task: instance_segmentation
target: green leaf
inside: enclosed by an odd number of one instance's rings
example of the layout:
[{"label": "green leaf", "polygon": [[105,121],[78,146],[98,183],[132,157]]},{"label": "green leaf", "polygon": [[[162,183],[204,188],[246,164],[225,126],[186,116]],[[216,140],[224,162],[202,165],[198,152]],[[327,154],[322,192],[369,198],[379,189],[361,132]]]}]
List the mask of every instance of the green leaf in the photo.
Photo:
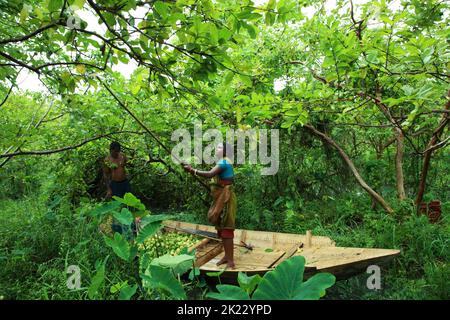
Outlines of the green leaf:
[{"label": "green leaf", "polygon": [[194,267],[196,268],[193,268],[190,272],[188,277],[190,281],[194,280],[194,278],[199,276],[201,273],[199,268],[198,267]]},{"label": "green leaf", "polygon": [[305,264],[305,258],[301,256],[294,256],[284,261],[273,270],[266,273],[253,295],[252,299],[267,300],[296,300],[304,298],[318,297],[319,298],[324,289],[330,287],[334,282],[331,283],[331,278],[329,275],[321,276],[309,283],[302,284]]},{"label": "green leaf", "polygon": [[142,285],[155,289],[161,289],[168,293],[172,296],[177,299],[186,299],[186,294],[181,283],[176,279],[170,269],[168,269],[158,266],[154,265],[150,265],[145,274],[141,274],[141,278],[144,280]]},{"label": "green leaf", "polygon": [[244,273],[239,271],[238,276],[238,280],[239,286],[249,294],[251,294],[259,283],[263,280],[261,276],[257,274],[249,277]]},{"label": "green leaf", "polygon": [[214,292],[209,292],[206,296],[213,299],[222,300],[250,300],[250,298],[246,291],[239,287],[230,285],[217,285],[217,287],[216,287],[219,292],[218,293]]},{"label": "green leaf", "polygon": [[105,241],[107,245],[111,247],[116,254],[118,256],[122,259],[126,261],[128,261],[130,257],[130,247],[128,243],[123,237],[120,233],[115,233],[113,239],[106,237],[105,236]]},{"label": "green leaf", "polygon": [[227,71],[225,74],[225,75],[223,83],[225,85],[227,85],[233,80],[234,76],[234,72],[230,71]]},{"label": "green leaf", "polygon": [[115,293],[120,291],[122,287],[124,287],[128,283],[127,281],[123,281],[123,282],[116,283],[115,285],[111,286],[110,291],[110,293],[114,294]]},{"label": "green leaf", "polygon": [[329,273],[320,273],[313,276],[305,282],[301,284],[299,294],[296,295],[294,299],[299,300],[317,300],[324,295],[326,289],[334,285],[336,280],[335,276]]},{"label": "green leaf", "polygon": [[111,27],[115,25],[116,24],[116,20],[114,15],[108,12],[103,12],[103,17],[104,17],[107,24]]},{"label": "green leaf", "polygon": [[119,300],[130,300],[132,296],[136,293],[137,287],[137,285],[130,286],[128,284],[121,288],[119,296]]},{"label": "green leaf", "polygon": [[158,222],[149,223],[141,230],[136,238],[136,242],[139,244],[142,244],[147,238],[152,236],[162,228],[162,225],[160,221],[156,221]]},{"label": "green leaf", "polygon": [[78,7],[79,9],[83,8],[84,4],[85,4],[86,0],[74,0],[74,1],[73,5]]},{"label": "green leaf", "polygon": [[133,216],[131,212],[126,208],[123,208],[119,214],[119,212],[115,212],[113,216],[116,219],[122,224],[129,226],[133,221]]},{"label": "green leaf", "polygon": [[206,275],[210,277],[219,277],[225,272],[226,268],[222,269],[221,271],[213,272],[207,272]]},{"label": "green leaf", "polygon": [[103,262],[97,265],[96,272],[96,273],[93,278],[92,277],[91,283],[88,289],[88,295],[89,299],[94,299],[102,285],[103,285],[105,277],[105,266],[109,256],[107,256]]},{"label": "green leaf", "polygon": [[185,273],[192,268],[195,257],[190,255],[182,254],[177,256],[165,255],[155,259],[151,263],[151,265],[155,265],[172,269],[175,274],[179,274],[181,275]]},{"label": "green leaf", "polygon": [[133,95],[137,95],[141,88],[141,85],[138,83],[135,83],[131,84],[131,92]]},{"label": "green leaf", "polygon": [[273,25],[275,21],[276,17],[276,15],[275,14],[271,12],[267,12],[265,15],[265,24],[268,25]]},{"label": "green leaf", "polygon": [[20,13],[20,23],[24,23],[28,17],[29,15],[29,7],[26,5],[24,5]]},{"label": "green leaf", "polygon": [[49,0],[48,5],[48,10],[51,12],[57,11],[57,10],[61,9],[61,8],[63,4],[63,0]]},{"label": "green leaf", "polygon": [[86,72],[86,68],[84,64],[80,64],[76,65],[76,71],[81,74],[84,74]]},{"label": "green leaf", "polygon": [[168,12],[169,8],[167,4],[161,1],[156,1],[154,5],[155,8],[158,14],[164,19],[166,19]]},{"label": "green leaf", "polygon": [[113,199],[124,204],[128,206],[133,207],[139,210],[145,210],[145,207],[138,198],[137,198],[131,193],[127,192],[124,196],[125,197],[121,198],[117,196],[113,196]]},{"label": "green leaf", "polygon": [[255,39],[256,38],[256,34],[257,32],[255,28],[251,25],[244,22],[241,22],[241,23],[247,31],[252,39]]},{"label": "green leaf", "polygon": [[121,206],[121,203],[116,201],[112,201],[99,207],[88,213],[88,215],[95,217],[103,216],[103,215],[112,211],[116,209]]}]

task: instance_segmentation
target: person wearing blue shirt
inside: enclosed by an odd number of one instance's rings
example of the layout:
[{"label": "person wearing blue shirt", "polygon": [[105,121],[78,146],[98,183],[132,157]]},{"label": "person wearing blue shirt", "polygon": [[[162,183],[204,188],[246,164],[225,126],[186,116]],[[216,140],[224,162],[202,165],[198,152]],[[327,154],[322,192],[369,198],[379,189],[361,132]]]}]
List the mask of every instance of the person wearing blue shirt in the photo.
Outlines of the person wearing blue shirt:
[{"label": "person wearing blue shirt", "polygon": [[233,150],[230,144],[226,143],[224,144],[219,144],[216,150],[216,157],[219,159],[216,166],[209,171],[201,171],[193,168],[189,165],[184,165],[184,169],[188,172],[198,176],[209,178],[213,178],[212,188],[213,202],[208,213],[208,218],[215,226],[219,236],[222,240],[225,252],[224,256],[216,265],[226,264],[230,268],[235,268],[234,257],[234,244],[233,242],[237,209],[237,201],[235,193],[232,187],[234,180],[234,172],[231,159],[227,158],[227,154],[231,154]]}]

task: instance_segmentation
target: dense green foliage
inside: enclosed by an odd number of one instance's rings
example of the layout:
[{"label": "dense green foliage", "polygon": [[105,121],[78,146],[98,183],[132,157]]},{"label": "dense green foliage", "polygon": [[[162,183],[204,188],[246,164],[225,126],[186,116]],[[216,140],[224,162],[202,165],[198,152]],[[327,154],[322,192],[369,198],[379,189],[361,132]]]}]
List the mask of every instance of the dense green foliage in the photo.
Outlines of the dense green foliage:
[{"label": "dense green foliage", "polygon": [[[206,224],[206,208],[200,198],[208,199],[205,189],[172,162],[169,155],[134,118],[130,112],[167,146],[172,147],[171,134],[178,127],[192,131],[194,121],[201,121],[204,129],[280,129],[280,163],[277,175],[260,176],[259,166],[248,164],[235,166],[239,228],[296,233],[312,230],[313,234],[331,237],[340,246],[401,249],[401,255],[382,271],[382,290],[372,291],[366,288],[367,273],[338,283],[327,290],[327,299],[449,299],[450,213],[449,111],[449,4],[443,1],[369,1],[357,6],[348,1],[337,1],[336,8],[328,9],[323,1],[270,0],[265,2],[193,0],[164,1],[0,0],[0,241],[0,296],[9,299],[203,299],[228,293],[249,296],[257,284],[242,276],[240,286],[218,291],[208,287],[195,269],[182,281],[175,277],[169,256],[156,261],[149,257],[144,268],[133,260],[144,242],[158,232],[160,221],[155,213],[167,213],[180,220]],[[135,197],[120,200],[106,209],[101,202],[105,194],[101,166],[111,140],[119,140],[131,162],[128,168]],[[98,230],[111,208],[119,221],[130,226],[136,212],[146,216],[147,228],[140,238],[106,237]],[[435,224],[417,213],[420,202],[441,201],[442,216]],[[22,90],[18,77],[24,71],[36,76],[45,90],[34,92]],[[81,267],[81,289],[73,291],[66,287],[68,265]],[[67,22],[74,17],[70,5],[84,8],[79,27]],[[128,79],[117,71],[119,67],[138,64]],[[179,262],[187,271],[191,266],[186,251]],[[306,15],[304,8],[314,8],[314,14]],[[102,28],[91,28],[95,20]],[[88,21],[87,13],[95,18]]]}]

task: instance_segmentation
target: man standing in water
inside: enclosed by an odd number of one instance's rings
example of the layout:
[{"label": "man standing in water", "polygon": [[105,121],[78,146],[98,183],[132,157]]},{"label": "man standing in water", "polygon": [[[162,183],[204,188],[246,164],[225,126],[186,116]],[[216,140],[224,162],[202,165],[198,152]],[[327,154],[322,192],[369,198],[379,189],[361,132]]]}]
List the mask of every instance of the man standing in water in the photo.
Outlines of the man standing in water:
[{"label": "man standing in water", "polygon": [[233,189],[234,174],[232,162],[227,156],[231,154],[232,148],[231,144],[226,143],[217,145],[216,154],[218,160],[217,165],[209,171],[200,171],[191,167],[190,165],[185,165],[184,169],[188,172],[198,176],[209,178],[213,178],[212,186],[213,203],[208,213],[208,219],[215,225],[218,235],[222,239],[225,255],[216,265],[226,264],[230,268],[235,268],[234,257],[234,243],[233,243],[237,205],[236,196]]}]

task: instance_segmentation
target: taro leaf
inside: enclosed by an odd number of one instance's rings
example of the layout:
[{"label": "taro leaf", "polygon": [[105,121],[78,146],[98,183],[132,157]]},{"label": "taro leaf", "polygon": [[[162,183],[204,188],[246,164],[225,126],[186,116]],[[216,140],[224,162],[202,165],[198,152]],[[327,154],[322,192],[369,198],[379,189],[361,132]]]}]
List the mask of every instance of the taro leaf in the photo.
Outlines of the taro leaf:
[{"label": "taro leaf", "polygon": [[141,274],[141,278],[145,281],[143,281],[144,286],[147,286],[154,289],[161,289],[168,293],[172,296],[177,299],[186,299],[186,294],[181,283],[176,279],[170,269],[168,269],[158,266],[154,265],[150,265],[147,272],[150,271],[150,275],[145,274]]},{"label": "taro leaf", "polygon": [[105,241],[107,245],[111,247],[116,254],[118,256],[122,259],[126,261],[128,261],[130,257],[130,248],[128,242],[123,238],[121,234],[117,233],[115,233],[113,239],[106,237],[105,236]]},{"label": "taro leaf", "polygon": [[217,285],[217,287],[216,287],[219,292],[218,293],[214,292],[210,292],[206,295],[207,297],[219,300],[250,300],[249,296],[245,290],[239,287],[231,285]]},{"label": "taro leaf", "polygon": [[335,278],[329,273],[319,274],[310,279],[306,282],[302,284],[305,264],[305,259],[301,256],[294,256],[284,261],[273,270],[267,273],[263,278],[258,287],[255,291],[252,298],[259,300],[289,300],[312,299],[319,299],[323,294],[324,290],[334,284]]},{"label": "taro leaf", "polygon": [[129,226],[133,221],[133,216],[131,212],[126,208],[123,208],[119,214],[119,212],[115,212],[113,215],[115,219],[116,219],[122,224]]},{"label": "taro leaf", "polygon": [[93,217],[103,216],[103,215],[112,211],[116,209],[121,206],[121,203],[116,201],[112,201],[97,208],[90,212],[89,215]]},{"label": "taro leaf", "polygon": [[152,257],[149,253],[146,252],[141,255],[140,254],[139,265],[139,270],[142,272],[146,270],[150,264],[153,258]]},{"label": "taro leaf", "polygon": [[121,198],[117,196],[113,196],[114,199],[119,202],[131,207],[135,208],[139,210],[145,210],[145,207],[138,198],[137,198],[131,193],[127,192],[123,198]]},{"label": "taro leaf", "polygon": [[185,273],[192,268],[194,257],[190,255],[181,254],[183,255],[172,256],[170,255],[164,255],[158,258],[155,258],[150,264],[153,265],[164,267],[172,269],[175,274],[180,274],[180,275]]},{"label": "taro leaf", "polygon": [[96,273],[92,279],[91,283],[88,289],[88,295],[89,299],[94,299],[98,291],[104,283],[105,275],[105,269],[106,261],[108,260],[109,256],[107,256],[103,262],[98,264],[96,268]]},{"label": "taro leaf", "polygon": [[128,284],[121,288],[119,296],[119,300],[130,300],[131,297],[135,294],[137,289],[137,285],[130,286]]},{"label": "taro leaf", "polygon": [[136,242],[139,244],[143,243],[147,238],[153,236],[156,232],[160,230],[162,226],[161,222],[153,222],[155,223],[150,223],[148,224],[141,230],[136,238]]},{"label": "taro leaf", "polygon": [[303,276],[305,263],[305,258],[301,256],[294,256],[284,261],[273,270],[266,273],[253,295],[253,299],[264,300],[290,300],[295,298],[300,292],[301,284],[303,280]]},{"label": "taro leaf", "polygon": [[262,279],[261,276],[257,274],[249,277],[244,273],[239,271],[238,276],[238,280],[239,286],[249,294],[251,294],[259,283],[260,283]]},{"label": "taro leaf", "polygon": [[294,298],[297,300],[317,300],[321,297],[325,295],[325,289],[329,288],[329,287],[333,286],[336,280],[335,276],[329,273],[320,273],[313,276],[305,282],[301,284],[300,293]]},{"label": "taro leaf", "polygon": [[198,277],[200,274],[200,269],[196,267],[194,268],[193,268],[190,272],[188,277],[190,281],[194,280],[194,277]]}]

